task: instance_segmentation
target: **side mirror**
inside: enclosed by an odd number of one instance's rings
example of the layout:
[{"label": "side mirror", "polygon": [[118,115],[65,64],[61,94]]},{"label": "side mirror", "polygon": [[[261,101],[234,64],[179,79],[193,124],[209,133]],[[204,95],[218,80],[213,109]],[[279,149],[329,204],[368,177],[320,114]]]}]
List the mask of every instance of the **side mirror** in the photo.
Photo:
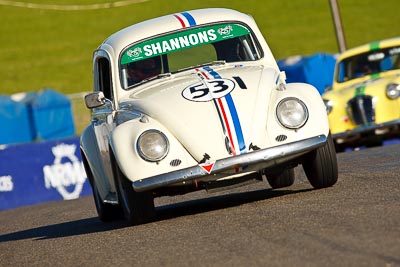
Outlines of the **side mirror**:
[{"label": "side mirror", "polygon": [[88,108],[90,109],[98,107],[103,105],[106,103],[106,99],[103,92],[94,92],[85,96],[85,103],[87,107]]}]

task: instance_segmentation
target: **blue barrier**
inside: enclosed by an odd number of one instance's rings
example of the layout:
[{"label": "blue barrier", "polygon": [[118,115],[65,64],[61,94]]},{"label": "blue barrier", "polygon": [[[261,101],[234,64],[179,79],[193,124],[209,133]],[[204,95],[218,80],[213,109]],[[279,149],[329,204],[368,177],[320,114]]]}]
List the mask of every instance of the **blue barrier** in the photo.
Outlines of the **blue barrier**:
[{"label": "blue barrier", "polygon": [[333,76],[336,59],[334,55],[322,53],[317,53],[310,56],[298,56],[290,57],[286,59],[278,60],[278,65],[281,70],[286,72],[287,82],[302,82],[314,85],[322,95],[325,92],[326,88],[331,86],[333,81]]},{"label": "blue barrier", "polygon": [[41,142],[19,145],[13,145],[7,146],[0,150],[0,210],[8,209],[50,201],[74,199],[86,195],[91,194],[91,188],[85,173],[79,149],[79,137],[72,137],[55,141]]},{"label": "blue barrier", "polygon": [[27,102],[32,111],[36,131],[38,140],[55,140],[61,138],[72,136],[75,134],[75,130],[74,126],[70,100],[66,96],[51,89],[44,89],[34,94]]},{"label": "blue barrier", "polygon": [[11,144],[26,143],[39,140],[55,140],[61,138],[71,137],[75,135],[75,130],[73,117],[70,100],[66,96],[51,89],[44,89],[37,92],[16,94],[11,96],[0,96],[0,125],[2,125],[2,130],[0,133],[0,144]]},{"label": "blue barrier", "polygon": [[23,103],[18,101],[13,100],[12,97],[0,95],[0,123],[1,127],[0,136],[0,144],[22,143],[30,142],[35,138],[35,134],[33,128],[34,127],[28,111],[28,107]]}]

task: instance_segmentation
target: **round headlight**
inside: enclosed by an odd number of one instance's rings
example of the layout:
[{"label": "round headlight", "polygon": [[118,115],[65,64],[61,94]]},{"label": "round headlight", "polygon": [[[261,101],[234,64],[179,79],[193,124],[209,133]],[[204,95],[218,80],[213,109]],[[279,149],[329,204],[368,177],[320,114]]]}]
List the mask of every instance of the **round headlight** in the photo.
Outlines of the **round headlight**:
[{"label": "round headlight", "polygon": [[290,129],[297,129],[303,126],[306,122],[308,118],[308,110],[303,102],[296,98],[288,98],[281,100],[277,107],[276,112],[278,120],[281,124],[283,126]]},{"label": "round headlight", "polygon": [[140,155],[144,160],[155,162],[163,159],[167,154],[169,149],[169,145],[167,137],[159,131],[155,130],[148,130],[143,133],[139,136],[137,143],[137,148]]},{"label": "round headlight", "polygon": [[400,86],[399,84],[391,83],[387,85],[386,90],[386,94],[388,98],[393,99],[397,99],[400,95]]},{"label": "round headlight", "polygon": [[323,101],[325,105],[327,113],[328,115],[332,110],[333,106],[333,102],[330,100],[323,99]]}]

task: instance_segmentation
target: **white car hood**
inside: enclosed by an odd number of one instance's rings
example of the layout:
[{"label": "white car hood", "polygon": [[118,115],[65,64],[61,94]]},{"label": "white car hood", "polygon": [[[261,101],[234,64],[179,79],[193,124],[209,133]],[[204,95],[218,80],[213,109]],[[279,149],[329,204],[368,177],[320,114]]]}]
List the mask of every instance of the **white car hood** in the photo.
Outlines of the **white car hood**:
[{"label": "white car hood", "polygon": [[[267,117],[267,108],[269,101],[270,90],[276,86],[276,81],[279,73],[271,68],[237,66],[233,67],[213,68],[208,67],[199,69],[189,75],[161,79],[157,82],[137,89],[134,93],[130,95],[130,99],[135,109],[157,120],[167,128],[197,161],[201,161],[209,157],[211,161],[218,159],[247,152],[256,141],[256,136],[264,133],[259,133],[260,126],[255,124],[261,122],[266,123]],[[260,107],[266,112],[259,112]],[[227,147],[231,147],[229,154]]]}]

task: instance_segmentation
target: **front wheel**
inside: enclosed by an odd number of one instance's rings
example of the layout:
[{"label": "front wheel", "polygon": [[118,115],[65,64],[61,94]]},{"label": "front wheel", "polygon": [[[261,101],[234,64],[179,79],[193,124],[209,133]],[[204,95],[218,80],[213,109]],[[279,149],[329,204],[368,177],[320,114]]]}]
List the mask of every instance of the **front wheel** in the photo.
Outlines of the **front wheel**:
[{"label": "front wheel", "polygon": [[134,191],[132,186],[132,182],[128,180],[114,161],[113,164],[115,183],[117,191],[119,201],[122,207],[126,220],[132,225],[136,225],[145,223],[150,222],[154,220],[156,216],[155,212],[154,199],[151,192],[138,192]]},{"label": "front wheel", "polygon": [[82,159],[84,166],[84,168],[91,186],[96,209],[98,216],[102,222],[107,222],[122,219],[123,217],[123,213],[122,209],[120,205],[115,205],[108,203],[103,202],[103,201],[100,195],[97,183],[93,176],[92,172],[89,166],[87,159],[83,155]]},{"label": "front wheel", "polygon": [[102,222],[107,222],[122,219],[123,217],[123,212],[120,205],[115,205],[107,203],[104,203],[101,198],[95,181],[93,181],[93,184],[92,188],[94,200],[96,208],[98,215]]},{"label": "front wheel", "polygon": [[329,187],[333,185],[337,182],[338,176],[338,172],[337,159],[336,155],[335,148],[331,135],[329,134],[326,142],[323,146],[318,148],[312,152],[306,155],[302,164],[306,175],[309,182],[315,188],[324,188]]}]

